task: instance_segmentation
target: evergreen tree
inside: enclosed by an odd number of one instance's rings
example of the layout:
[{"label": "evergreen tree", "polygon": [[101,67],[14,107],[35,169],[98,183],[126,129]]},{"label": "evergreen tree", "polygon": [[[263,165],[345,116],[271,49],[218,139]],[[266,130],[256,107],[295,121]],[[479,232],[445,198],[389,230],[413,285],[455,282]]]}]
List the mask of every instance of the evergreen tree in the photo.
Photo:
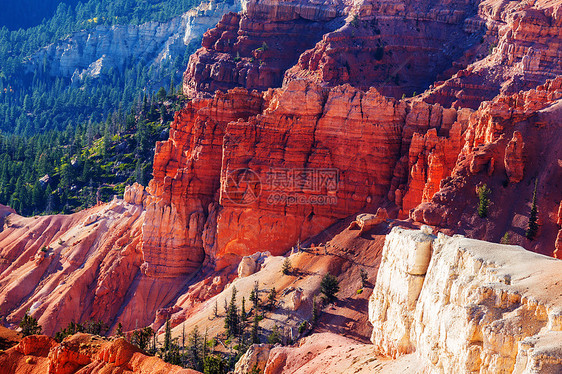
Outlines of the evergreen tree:
[{"label": "evergreen tree", "polygon": [[38,324],[37,320],[26,312],[26,313],[20,323],[19,326],[21,329],[21,333],[24,337],[26,336],[40,334],[42,329],[42,327]]},{"label": "evergreen tree", "polygon": [[478,215],[482,218],[483,218],[487,217],[488,213],[488,209],[490,202],[489,196],[491,192],[491,191],[487,186],[485,183],[484,185],[483,185],[477,189],[479,200],[478,211]]},{"label": "evergreen tree", "polygon": [[239,318],[238,308],[236,304],[236,295],[237,291],[235,287],[233,287],[231,299],[230,303],[228,307],[225,319],[225,327],[227,336],[231,336],[235,337],[238,336],[240,323]]},{"label": "evergreen tree", "polygon": [[328,302],[332,302],[336,299],[336,295],[339,291],[340,287],[339,288],[339,283],[337,279],[333,274],[327,273],[323,278],[320,285],[321,293],[323,293],[325,298]]},{"label": "evergreen tree", "polygon": [[267,306],[270,310],[274,308],[275,307],[277,294],[275,287],[273,287],[269,293],[268,296],[268,304]]},{"label": "evergreen tree", "polygon": [[537,180],[535,180],[535,184],[532,201],[531,209],[529,218],[528,227],[526,231],[526,237],[530,240],[534,239],[538,231],[537,217],[538,211],[536,200],[537,200]]},{"label": "evergreen tree", "polygon": [[316,297],[313,297],[312,310],[312,318],[311,323],[313,326],[317,323],[319,316],[319,309]]},{"label": "evergreen tree", "polygon": [[251,340],[252,344],[260,344],[259,335],[259,316],[256,309],[255,311],[254,309],[254,315],[251,333]]},{"label": "evergreen tree", "polygon": [[241,308],[240,319],[242,323],[242,325],[244,325],[247,319],[247,316],[245,308],[245,299],[246,298],[242,297],[242,304]]},{"label": "evergreen tree", "polygon": [[172,347],[171,328],[170,322],[170,318],[168,317],[167,316],[165,327],[164,347],[164,350],[165,354],[168,354]]},{"label": "evergreen tree", "polygon": [[203,364],[202,352],[203,350],[203,342],[197,326],[196,325],[190,334],[189,338],[188,353],[188,357],[189,367],[195,370],[201,371]]},{"label": "evergreen tree", "polygon": [[287,257],[286,256],[282,265],[282,272],[284,275],[288,275],[291,274],[292,270],[292,265],[290,259]]},{"label": "evergreen tree", "polygon": [[256,281],[252,290],[249,298],[253,305],[254,310],[257,311],[257,310],[259,306],[259,285],[257,281]]}]

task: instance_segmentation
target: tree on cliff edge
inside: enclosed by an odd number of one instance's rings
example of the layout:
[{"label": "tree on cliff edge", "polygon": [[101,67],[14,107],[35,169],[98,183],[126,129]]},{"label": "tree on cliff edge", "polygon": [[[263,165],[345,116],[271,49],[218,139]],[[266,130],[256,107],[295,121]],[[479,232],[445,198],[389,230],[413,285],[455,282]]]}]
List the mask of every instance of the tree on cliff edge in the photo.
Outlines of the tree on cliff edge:
[{"label": "tree on cliff edge", "polygon": [[21,333],[24,337],[26,336],[39,334],[41,333],[42,327],[40,326],[35,318],[31,316],[26,312],[26,313],[23,318],[19,325],[19,326],[22,330],[21,329]]}]

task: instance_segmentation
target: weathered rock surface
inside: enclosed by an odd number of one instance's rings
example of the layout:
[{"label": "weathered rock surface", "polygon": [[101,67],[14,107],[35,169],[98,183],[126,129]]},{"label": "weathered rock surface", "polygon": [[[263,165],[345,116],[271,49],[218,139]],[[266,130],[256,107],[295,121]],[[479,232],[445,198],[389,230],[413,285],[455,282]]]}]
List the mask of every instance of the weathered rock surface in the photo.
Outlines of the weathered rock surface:
[{"label": "weathered rock surface", "polygon": [[225,2],[218,2],[210,1],[202,4],[198,7],[168,21],[163,23],[157,22],[150,22],[139,25],[121,25],[111,26],[101,25],[89,30],[77,32],[65,39],[45,47],[31,56],[28,66],[29,70],[33,71],[43,69],[46,63],[47,73],[55,77],[72,78],[73,81],[78,82],[88,77],[94,78],[107,77],[111,69],[122,71],[126,65],[134,61],[144,61],[147,66],[154,66],[155,70],[167,62],[172,61],[179,56],[183,56],[190,42],[199,38],[210,28],[214,26],[225,13],[240,10],[241,5],[239,1]]},{"label": "weathered rock surface", "polygon": [[[415,373],[420,366],[420,362],[414,355],[404,356],[395,361],[382,358],[374,358],[375,349],[373,345],[360,343],[333,333],[316,333],[304,338],[296,345],[285,347],[278,346],[271,348],[263,345],[250,347],[249,351],[242,357],[243,362],[256,362],[260,368],[264,365],[262,372],[268,374],[297,373],[340,374],[354,373],[363,374],[385,373],[383,374]],[[237,368],[236,374],[251,374],[251,367],[244,364]]]},{"label": "weathered rock surface", "polygon": [[223,139],[228,122],[246,118],[261,112],[263,100],[260,95],[241,90],[234,90],[226,94],[218,94],[215,98],[195,100],[189,103],[184,109],[177,113],[171,128],[169,141],[157,143],[154,161],[154,178],[150,183],[148,190],[152,197],[146,209],[146,217],[143,229],[143,272],[149,276],[171,277],[191,273],[202,264],[205,257],[204,246],[213,241],[214,232],[216,228],[216,213],[221,170]]},{"label": "weathered rock surface", "polygon": [[226,14],[216,27],[205,33],[202,43],[202,48],[192,56],[184,76],[183,91],[188,96],[210,96],[217,90],[226,90],[236,87],[245,87],[249,89],[267,90],[268,88],[281,86],[284,72],[296,63],[301,53],[310,48],[328,31],[332,30],[343,23],[342,13],[343,1],[339,0],[334,1],[324,0],[312,2],[303,2],[298,0],[282,1],[258,1],[252,0],[243,3],[243,12],[236,14],[232,13]]},{"label": "weathered rock surface", "polygon": [[[0,234],[1,261],[0,266],[0,308],[9,323],[18,323],[27,310],[37,318],[45,333],[52,334],[72,321],[81,322],[91,319],[112,322],[117,320],[121,314],[127,292],[135,289],[134,281],[142,261],[142,254],[140,250],[141,228],[144,217],[142,206],[129,204],[119,200],[67,216],[21,217],[13,213],[6,217],[3,230]],[[144,320],[156,311],[151,302],[145,303]]]},{"label": "weathered rock surface", "polygon": [[269,356],[270,351],[273,345],[269,344],[253,344],[248,350],[240,359],[236,364],[234,372],[236,374],[248,374],[252,372],[256,368],[262,372],[263,372],[267,363]]},{"label": "weathered rock surface", "polygon": [[553,79],[562,74],[562,68],[559,30],[562,25],[562,17],[559,2],[545,0],[521,3],[486,0],[479,4],[478,16],[465,26],[470,30],[478,29],[485,23],[487,31],[477,52],[476,61],[463,70],[459,71],[450,79],[444,82],[436,82],[426,98],[427,102],[439,102],[445,106],[466,107],[477,108],[483,100],[490,100],[500,93],[512,94],[522,90],[528,90],[544,83],[549,79]]},{"label": "weathered rock surface", "polygon": [[79,333],[65,338],[60,344],[48,336],[27,336],[18,345],[0,354],[0,362],[3,372],[14,374],[25,373],[58,374],[87,373],[138,373],[167,374],[198,374],[196,371],[169,364],[154,356],[148,356],[123,338],[111,340],[87,334]]},{"label": "weathered rock surface", "polygon": [[[494,244],[457,236],[451,237],[441,234],[435,239],[420,233],[394,229],[387,237],[376,284],[369,305],[370,320],[374,326],[372,340],[383,354],[398,355],[415,350],[417,355],[424,360],[427,372],[443,373],[498,372],[535,373],[540,368],[554,372],[562,370],[560,311],[562,306],[561,287],[555,275],[562,271],[562,261],[529,252],[520,247]],[[419,257],[420,242],[432,250]],[[420,271],[410,271],[417,265],[424,265]]]},{"label": "weathered rock surface", "polygon": [[448,78],[449,70],[455,71],[463,66],[456,62],[467,54],[473,54],[473,47],[485,32],[484,23],[477,27],[467,27],[477,15],[477,3],[465,1],[417,1],[385,2],[365,0],[354,2],[347,15],[346,24],[335,31],[325,34],[316,46],[302,54],[297,65],[287,71],[285,80],[303,78],[330,85],[348,83],[355,87],[366,89],[373,86],[383,94],[397,98],[405,94],[410,96],[415,92],[422,92],[439,77]]},{"label": "weathered rock surface", "polygon": [[[553,255],[557,233],[556,216],[562,196],[562,169],[559,163],[562,152],[562,144],[559,140],[562,134],[559,117],[562,113],[562,78],[560,77],[534,89],[507,96],[500,95],[491,101],[482,103],[479,109],[470,115],[464,134],[464,141],[453,169],[441,182],[438,190],[431,199],[424,199],[409,215],[416,221],[451,229],[468,236],[497,242],[507,232],[511,243],[520,245],[537,252]],[[537,199],[540,233],[534,241],[528,241],[525,237],[535,181],[537,185]],[[474,187],[480,183],[485,183],[491,190],[489,214],[489,221],[477,217],[478,198]]]},{"label": "weathered rock surface", "polygon": [[356,219],[350,225],[349,229],[359,229],[359,233],[361,234],[370,230],[374,227],[384,222],[389,218],[388,214],[384,208],[379,208],[376,213],[377,214],[372,214],[364,213],[357,215]]}]

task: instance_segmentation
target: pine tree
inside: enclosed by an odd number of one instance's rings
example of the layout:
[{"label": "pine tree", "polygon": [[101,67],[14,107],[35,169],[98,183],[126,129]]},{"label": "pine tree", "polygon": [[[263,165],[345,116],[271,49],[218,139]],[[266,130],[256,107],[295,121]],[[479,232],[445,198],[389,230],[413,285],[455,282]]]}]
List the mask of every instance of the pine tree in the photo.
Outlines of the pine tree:
[{"label": "pine tree", "polygon": [[254,309],[254,316],[252,328],[251,333],[251,338],[252,344],[260,344],[259,335],[259,316],[256,309],[255,311]]},{"label": "pine tree", "polygon": [[532,203],[529,219],[528,227],[526,231],[526,236],[529,240],[533,240],[538,232],[537,215],[538,211],[536,202],[537,196],[536,191],[537,193],[537,181],[535,178],[535,185],[533,194]]},{"label": "pine tree", "polygon": [[287,257],[286,257],[282,265],[282,272],[284,275],[288,275],[291,274],[292,270],[292,265],[290,259]]},{"label": "pine tree", "polygon": [[259,285],[257,281],[256,281],[252,290],[249,298],[251,302],[252,300],[254,310],[257,311],[257,310],[259,306]]},{"label": "pine tree", "polygon": [[171,349],[172,342],[171,335],[171,330],[170,319],[169,316],[166,320],[165,328],[164,347],[165,355],[167,355]]},{"label": "pine tree", "polygon": [[314,325],[315,325],[318,320],[319,315],[319,311],[318,304],[316,298],[317,297],[313,297],[312,310],[312,319],[311,324]]},{"label": "pine tree", "polygon": [[243,296],[242,301],[242,305],[241,310],[240,319],[242,323],[242,324],[246,324],[245,323],[247,319],[247,316],[245,308],[245,299]]},{"label": "pine tree", "polygon": [[487,217],[488,213],[488,209],[490,202],[489,196],[491,192],[491,191],[487,186],[485,183],[484,185],[483,185],[477,189],[479,200],[478,211],[478,215],[482,218],[483,218]]},{"label": "pine tree", "polygon": [[323,278],[321,282],[321,291],[328,302],[334,301],[339,290],[339,283],[337,279],[333,274],[327,273]]},{"label": "pine tree", "polygon": [[23,318],[19,325],[21,329],[21,333],[24,337],[26,336],[40,334],[42,329],[42,327],[38,324],[37,320],[26,312],[26,313]]},{"label": "pine tree", "polygon": [[234,337],[238,336],[240,323],[238,309],[236,303],[236,295],[237,291],[234,286],[233,289],[230,303],[228,306],[226,315],[225,320],[225,328],[228,336],[232,336]]},{"label": "pine tree", "polygon": [[202,338],[200,334],[197,326],[196,325],[190,334],[189,339],[188,353],[189,363],[190,367],[195,370],[201,370],[203,361],[201,356],[202,346]]},{"label": "pine tree", "polygon": [[275,287],[273,287],[268,295],[268,307],[269,309],[273,309],[275,306],[277,293]]}]

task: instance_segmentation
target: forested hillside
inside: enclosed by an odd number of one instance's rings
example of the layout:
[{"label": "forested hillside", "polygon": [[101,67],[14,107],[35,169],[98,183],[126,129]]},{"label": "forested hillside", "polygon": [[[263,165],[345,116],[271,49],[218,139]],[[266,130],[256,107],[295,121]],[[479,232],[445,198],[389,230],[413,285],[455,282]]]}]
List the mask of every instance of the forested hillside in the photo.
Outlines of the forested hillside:
[{"label": "forested hillside", "polygon": [[[94,204],[98,198],[105,200],[122,191],[124,184],[136,181],[145,184],[150,179],[153,142],[167,136],[165,130],[171,120],[175,106],[181,101],[175,93],[189,56],[198,45],[197,41],[185,47],[182,55],[163,61],[157,72],[145,60],[132,58],[120,69],[111,69],[96,79],[87,76],[78,81],[48,73],[48,60],[38,70],[30,67],[31,57],[44,47],[71,36],[73,32],[98,29],[104,25],[138,25],[150,21],[164,22],[183,13],[199,4],[201,0],[103,0],[48,2],[32,0],[11,5],[3,10],[0,27],[0,203],[10,205],[22,215],[67,212]],[[29,10],[29,19],[22,19],[21,13]],[[156,96],[156,91],[162,86],[166,87]]]}]

